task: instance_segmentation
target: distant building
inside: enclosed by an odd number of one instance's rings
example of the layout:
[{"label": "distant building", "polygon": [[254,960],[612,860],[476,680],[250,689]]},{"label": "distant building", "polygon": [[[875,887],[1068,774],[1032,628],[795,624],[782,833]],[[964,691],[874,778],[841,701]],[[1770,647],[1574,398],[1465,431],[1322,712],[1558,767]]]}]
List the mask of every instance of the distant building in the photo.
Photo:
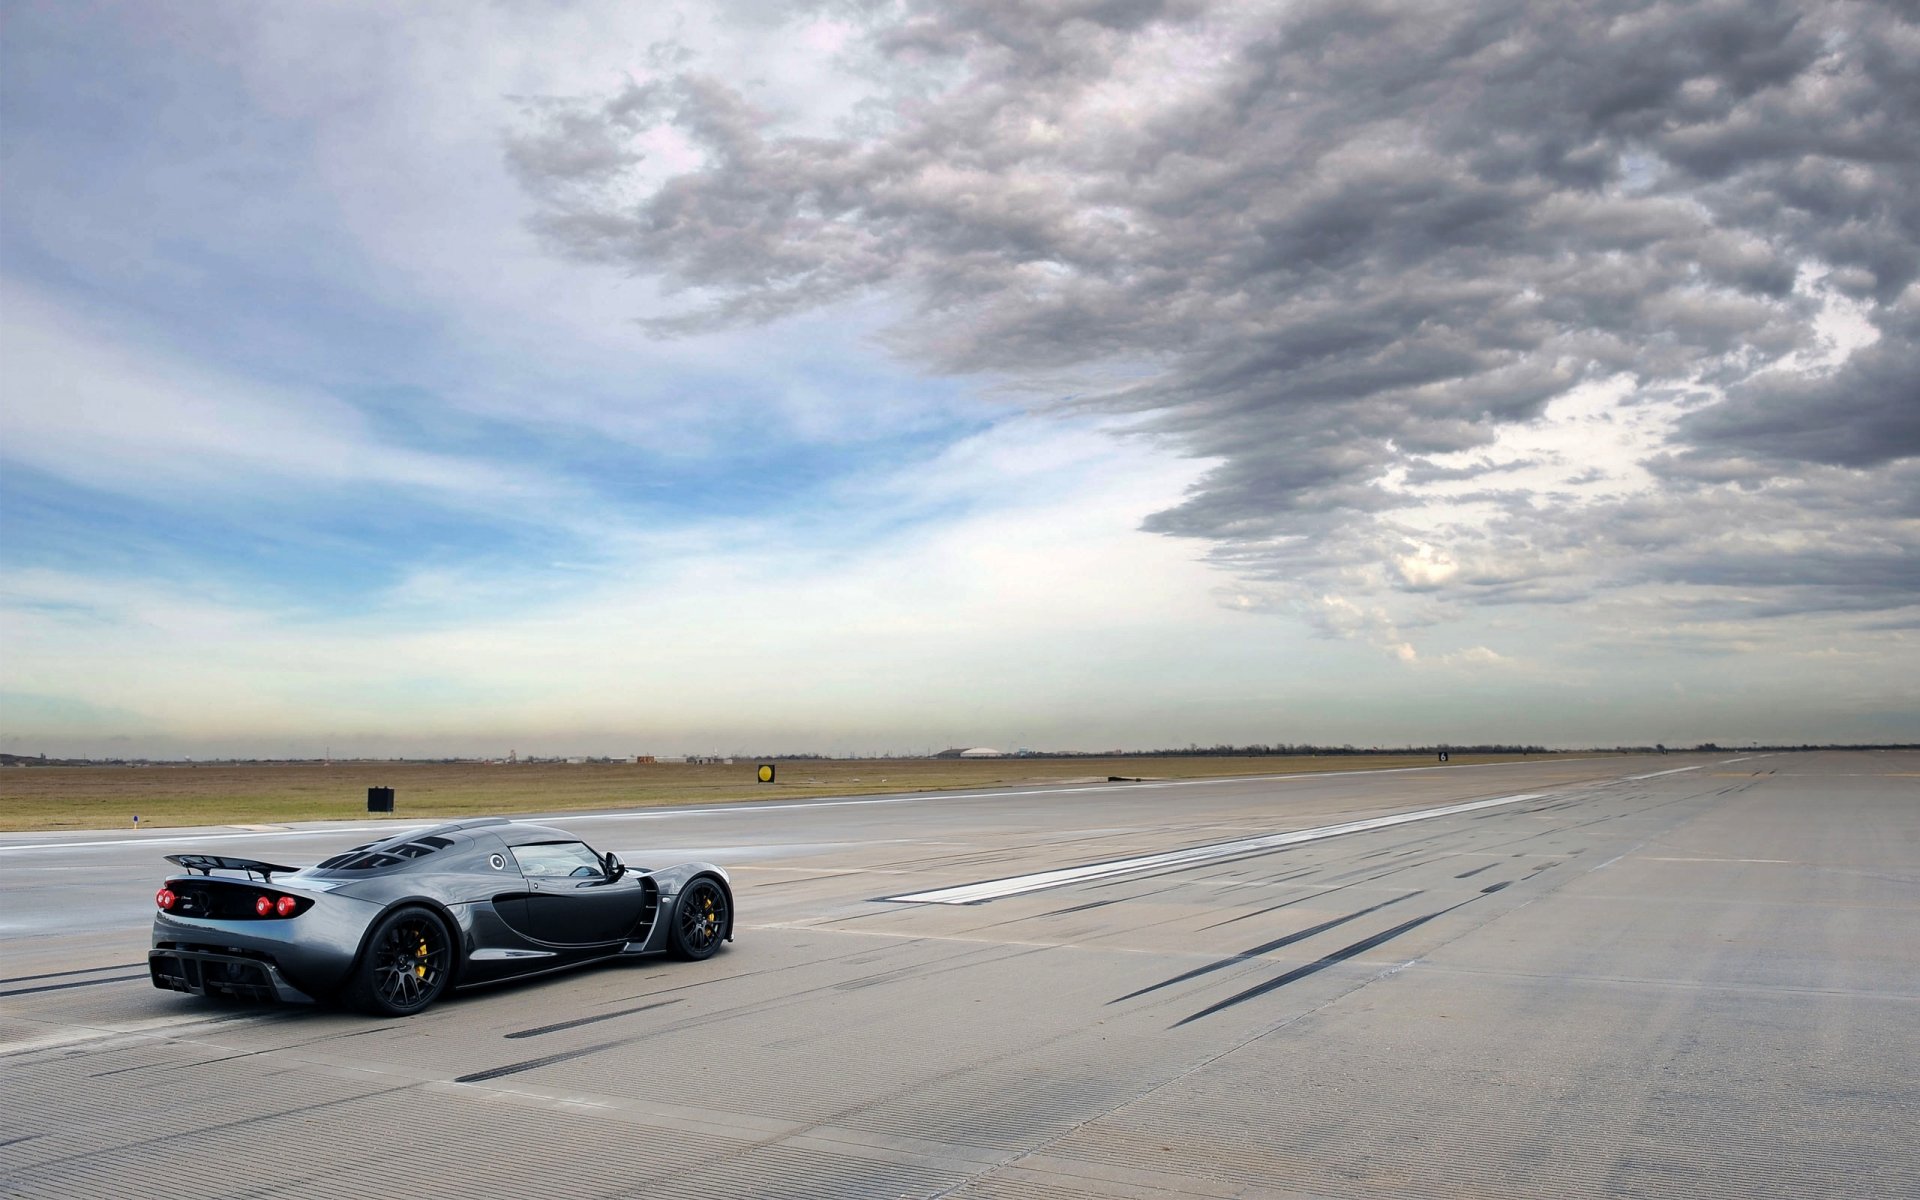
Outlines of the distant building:
[{"label": "distant building", "polygon": [[657,760],[655,755],[635,755],[634,760],[635,764],[655,764]]},{"label": "distant building", "polygon": [[1005,757],[1004,752],[1000,750],[986,747],[977,747],[964,750],[958,756],[963,759],[980,759]]}]

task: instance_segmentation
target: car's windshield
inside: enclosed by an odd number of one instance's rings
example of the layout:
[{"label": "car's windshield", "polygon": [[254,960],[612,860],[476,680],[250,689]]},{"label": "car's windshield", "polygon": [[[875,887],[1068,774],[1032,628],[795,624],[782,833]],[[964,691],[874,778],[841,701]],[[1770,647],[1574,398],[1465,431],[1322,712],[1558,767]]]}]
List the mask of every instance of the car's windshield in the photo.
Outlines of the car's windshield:
[{"label": "car's windshield", "polygon": [[515,846],[511,848],[517,863],[524,876],[536,878],[552,878],[600,876],[603,872],[601,861],[589,847],[579,842],[565,842]]}]

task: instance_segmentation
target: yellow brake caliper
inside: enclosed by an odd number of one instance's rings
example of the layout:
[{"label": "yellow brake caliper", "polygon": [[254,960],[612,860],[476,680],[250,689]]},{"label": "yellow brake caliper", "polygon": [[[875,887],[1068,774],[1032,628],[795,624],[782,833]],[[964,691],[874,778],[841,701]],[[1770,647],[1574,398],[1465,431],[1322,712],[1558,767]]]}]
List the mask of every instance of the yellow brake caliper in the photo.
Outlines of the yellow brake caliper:
[{"label": "yellow brake caliper", "polygon": [[416,955],[417,962],[415,973],[418,978],[424,979],[427,973],[427,966],[425,961],[428,955],[428,948],[426,942],[420,941]]}]

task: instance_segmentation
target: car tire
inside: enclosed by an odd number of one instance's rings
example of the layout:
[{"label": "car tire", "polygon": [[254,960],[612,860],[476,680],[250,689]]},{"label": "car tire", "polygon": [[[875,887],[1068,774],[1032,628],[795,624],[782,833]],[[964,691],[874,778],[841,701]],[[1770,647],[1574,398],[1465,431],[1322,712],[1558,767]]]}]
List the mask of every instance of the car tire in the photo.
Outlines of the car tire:
[{"label": "car tire", "polygon": [[422,1011],[444,992],[452,976],[454,963],[453,938],[441,918],[424,907],[410,906],[393,910],[377,922],[367,939],[342,997],[350,1006],[370,1014],[387,1017],[407,1016]]},{"label": "car tire", "polygon": [[711,877],[701,876],[690,883],[681,891],[674,909],[672,947],[679,957],[690,960],[704,960],[717,952],[728,930],[730,907],[727,892]]}]

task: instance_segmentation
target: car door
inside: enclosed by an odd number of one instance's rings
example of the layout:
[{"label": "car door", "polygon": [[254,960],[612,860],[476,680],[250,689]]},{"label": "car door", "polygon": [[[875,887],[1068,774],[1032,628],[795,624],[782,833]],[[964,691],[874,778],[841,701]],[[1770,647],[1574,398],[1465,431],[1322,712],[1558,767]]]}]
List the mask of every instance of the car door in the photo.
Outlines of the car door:
[{"label": "car door", "polygon": [[639,919],[644,898],[632,875],[609,881],[599,856],[582,842],[557,842],[514,846],[511,851],[528,886],[526,905],[529,933],[539,941],[562,946],[597,945],[624,941]]}]

